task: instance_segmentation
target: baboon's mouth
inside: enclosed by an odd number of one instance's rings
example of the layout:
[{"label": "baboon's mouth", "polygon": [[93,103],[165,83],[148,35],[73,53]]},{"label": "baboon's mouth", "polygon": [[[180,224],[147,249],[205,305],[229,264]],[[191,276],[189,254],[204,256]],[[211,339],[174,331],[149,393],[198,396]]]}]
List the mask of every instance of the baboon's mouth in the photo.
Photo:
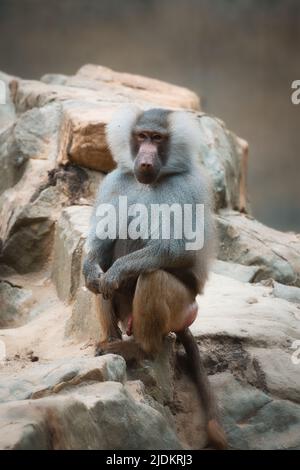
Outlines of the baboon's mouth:
[{"label": "baboon's mouth", "polygon": [[136,178],[140,183],[145,184],[150,184],[155,182],[157,178],[158,175],[154,172],[150,171],[152,172],[138,172],[140,173],[136,174]]}]

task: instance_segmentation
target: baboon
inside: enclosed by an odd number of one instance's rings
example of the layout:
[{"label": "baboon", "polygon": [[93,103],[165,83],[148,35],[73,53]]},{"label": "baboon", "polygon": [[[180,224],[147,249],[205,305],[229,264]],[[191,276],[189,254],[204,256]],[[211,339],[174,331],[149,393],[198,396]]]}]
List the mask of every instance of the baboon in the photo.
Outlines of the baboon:
[{"label": "baboon", "polygon": [[[143,111],[134,107],[120,109],[107,127],[107,142],[118,167],[107,175],[99,190],[94,209],[87,243],[88,253],[84,262],[84,272],[87,288],[99,295],[102,338],[97,348],[98,354],[110,352],[120,354],[126,359],[154,356],[160,352],[165,335],[174,331],[185,349],[202,401],[207,413],[207,426],[209,439],[218,448],[226,448],[225,435],[219,423],[217,408],[199,352],[197,344],[189,329],[197,314],[196,296],[202,292],[208,276],[209,266],[215,243],[215,230],[212,215],[212,197],[207,180],[197,163],[200,146],[200,132],[196,118],[191,113],[156,108]],[[178,226],[175,221],[175,212],[188,206],[192,208],[191,225],[203,233],[203,246],[187,249],[188,238],[184,232],[181,237],[177,235]],[[160,230],[165,220],[156,214],[150,225],[145,219],[153,209],[166,204],[173,210],[169,236],[163,236]],[[103,224],[103,211],[99,211],[99,207],[107,210],[107,205],[115,209],[116,217],[109,215]],[[135,209],[125,214],[121,209],[121,198],[126,195],[128,206]],[[133,337],[133,341],[123,341],[119,324]],[[196,215],[199,205],[203,208],[203,217],[199,226]],[[111,221],[116,223],[115,231],[108,236],[107,227]],[[131,223],[140,229],[139,236],[131,231]],[[138,224],[133,217],[139,213]]]}]

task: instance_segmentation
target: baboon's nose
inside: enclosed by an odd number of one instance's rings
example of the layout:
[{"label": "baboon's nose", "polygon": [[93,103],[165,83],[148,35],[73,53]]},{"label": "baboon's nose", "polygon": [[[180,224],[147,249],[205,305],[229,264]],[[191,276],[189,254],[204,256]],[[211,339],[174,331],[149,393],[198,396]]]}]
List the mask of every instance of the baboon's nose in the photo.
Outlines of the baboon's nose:
[{"label": "baboon's nose", "polygon": [[153,168],[153,165],[151,163],[143,162],[145,163],[141,163],[141,168],[144,170],[149,170]]}]

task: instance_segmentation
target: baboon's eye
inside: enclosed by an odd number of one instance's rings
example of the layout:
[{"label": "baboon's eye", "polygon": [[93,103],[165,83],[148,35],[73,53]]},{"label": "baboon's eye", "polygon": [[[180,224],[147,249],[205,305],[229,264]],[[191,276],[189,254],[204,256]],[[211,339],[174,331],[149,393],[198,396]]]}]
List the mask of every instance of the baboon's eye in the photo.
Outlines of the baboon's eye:
[{"label": "baboon's eye", "polygon": [[152,138],[155,142],[161,142],[162,138],[163,137],[159,134],[154,134]]},{"label": "baboon's eye", "polygon": [[147,137],[145,133],[139,133],[138,132],[137,137],[139,141],[144,141]]}]

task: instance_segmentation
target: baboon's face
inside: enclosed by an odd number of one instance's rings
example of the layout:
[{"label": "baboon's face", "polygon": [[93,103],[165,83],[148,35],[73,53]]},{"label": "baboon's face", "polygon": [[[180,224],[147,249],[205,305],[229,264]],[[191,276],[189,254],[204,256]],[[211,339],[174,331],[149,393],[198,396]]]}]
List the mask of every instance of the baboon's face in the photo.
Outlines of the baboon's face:
[{"label": "baboon's face", "polygon": [[168,119],[167,121],[168,111],[152,110],[142,114],[142,115],[138,120],[132,132],[132,152],[134,160],[134,173],[138,181],[144,184],[149,184],[153,183],[158,179],[161,169],[166,163],[168,156],[168,144],[169,140]]}]

